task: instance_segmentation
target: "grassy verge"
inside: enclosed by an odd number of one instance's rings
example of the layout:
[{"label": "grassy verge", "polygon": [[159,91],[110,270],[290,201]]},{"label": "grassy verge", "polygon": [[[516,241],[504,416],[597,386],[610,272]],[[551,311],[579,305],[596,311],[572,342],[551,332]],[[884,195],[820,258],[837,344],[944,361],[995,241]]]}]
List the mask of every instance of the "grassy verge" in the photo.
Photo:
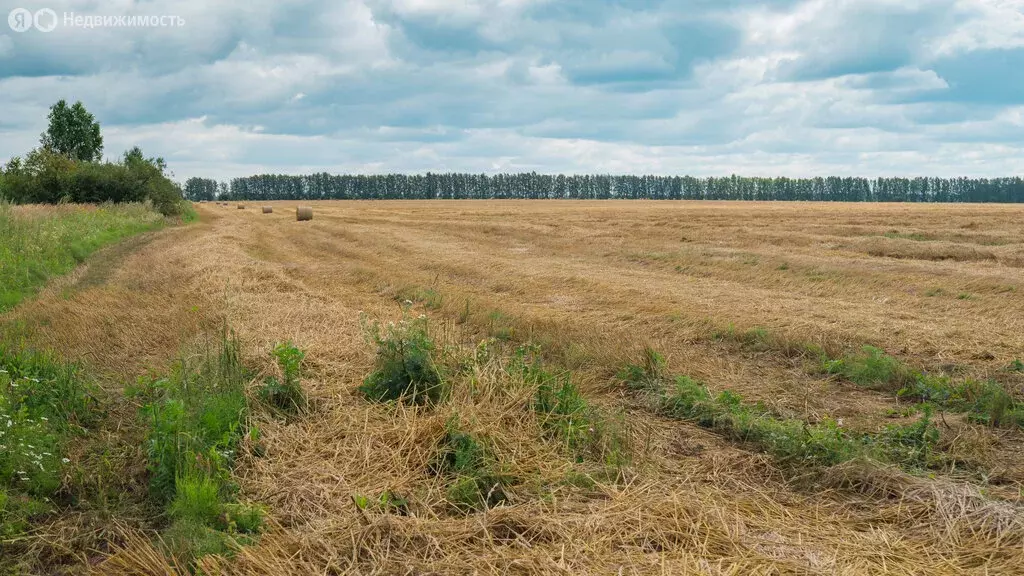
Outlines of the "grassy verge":
[{"label": "grassy verge", "polygon": [[31,521],[50,512],[57,501],[68,460],[64,452],[70,440],[94,425],[98,417],[95,386],[84,377],[77,366],[61,362],[50,355],[27,350],[19,350],[0,343],[0,559],[5,556],[4,550],[29,528]]},{"label": "grassy verge", "polygon": [[142,204],[89,206],[65,206],[42,209],[16,210],[0,201],[0,312],[13,307],[26,297],[30,296],[51,277],[67,273],[97,249],[129,236],[160,227],[165,221],[163,216]]}]

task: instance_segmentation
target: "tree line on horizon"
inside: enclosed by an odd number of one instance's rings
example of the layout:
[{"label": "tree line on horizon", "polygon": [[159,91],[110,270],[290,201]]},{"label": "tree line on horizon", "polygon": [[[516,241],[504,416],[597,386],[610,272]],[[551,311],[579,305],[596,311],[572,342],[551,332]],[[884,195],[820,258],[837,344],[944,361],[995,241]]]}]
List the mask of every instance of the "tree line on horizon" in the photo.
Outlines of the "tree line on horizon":
[{"label": "tree line on horizon", "polygon": [[715,177],[604,175],[551,175],[534,173],[496,174],[427,173],[420,175],[393,174],[379,175],[335,175],[319,173],[308,175],[257,175],[232,179],[229,183],[198,177],[190,178],[183,187],[184,196],[191,201],[215,200],[242,201],[369,199],[632,199],[887,202],[961,202],[1024,203],[1024,177],[990,178],[819,177],[813,178],[762,177]]}]

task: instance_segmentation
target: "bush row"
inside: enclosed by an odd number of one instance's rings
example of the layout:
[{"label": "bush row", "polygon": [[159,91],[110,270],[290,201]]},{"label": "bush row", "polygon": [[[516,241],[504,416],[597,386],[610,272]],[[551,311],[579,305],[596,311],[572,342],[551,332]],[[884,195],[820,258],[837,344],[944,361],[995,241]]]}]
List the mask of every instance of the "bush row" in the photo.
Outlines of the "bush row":
[{"label": "bush row", "polygon": [[145,158],[137,147],[127,152],[120,162],[92,162],[78,161],[41,147],[32,151],[24,159],[14,158],[5,167],[0,178],[0,197],[19,204],[28,203],[54,204],[63,202],[82,203],[101,203],[105,202],[128,203],[148,201],[164,215],[180,215],[187,210],[180,187],[165,175],[165,165],[161,159]]}]

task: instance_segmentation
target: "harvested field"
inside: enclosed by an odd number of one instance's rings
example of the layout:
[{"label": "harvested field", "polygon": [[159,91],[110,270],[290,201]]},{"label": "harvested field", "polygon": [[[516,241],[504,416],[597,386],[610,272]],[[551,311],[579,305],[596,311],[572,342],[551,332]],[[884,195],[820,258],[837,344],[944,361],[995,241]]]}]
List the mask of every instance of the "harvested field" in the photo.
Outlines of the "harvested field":
[{"label": "harvested field", "polygon": [[[268,366],[267,350],[288,339],[305,352],[304,383],[310,408],[293,418],[256,411],[261,450],[242,457],[234,473],[242,499],[266,506],[268,531],[230,557],[208,556],[199,561],[207,574],[1015,574],[1024,567],[1024,432],[1000,409],[998,423],[989,408],[954,409],[952,400],[931,395],[926,409],[911,383],[953,387],[981,381],[1024,399],[1024,317],[1024,206],[979,205],[595,201],[340,201],[312,203],[316,219],[297,224],[292,203],[273,202],[273,213],[199,205],[200,224],[163,230],[113,263],[98,257],[2,317],[9,326],[31,327],[30,339],[89,365],[113,392],[145,371],[166,369],[180,351],[224,323],[236,332],[248,362]],[[402,320],[425,318],[450,393],[429,406],[373,403],[356,390],[377,365],[366,324]],[[54,520],[34,547],[73,572],[173,574],[187,569],[155,551],[153,522],[119,517],[116,529],[97,530],[75,519]],[[576,385],[587,408],[568,416],[570,435],[542,404],[536,382],[548,381],[516,363],[524,354]],[[438,450],[464,436],[478,442],[487,473],[444,472]],[[784,430],[824,430],[845,445],[819,443],[809,432],[792,446],[760,433],[765,422]],[[711,397],[684,407],[676,374],[704,384]],[[489,479],[467,503],[454,496],[465,477]],[[52,535],[60,535],[94,551],[80,556],[62,551]],[[710,401],[725,390],[741,396],[744,408]],[[937,437],[901,433],[923,421]],[[93,266],[104,269],[100,280],[84,282]],[[402,503],[370,505],[387,494]],[[630,363],[643,375],[627,376]]]}]

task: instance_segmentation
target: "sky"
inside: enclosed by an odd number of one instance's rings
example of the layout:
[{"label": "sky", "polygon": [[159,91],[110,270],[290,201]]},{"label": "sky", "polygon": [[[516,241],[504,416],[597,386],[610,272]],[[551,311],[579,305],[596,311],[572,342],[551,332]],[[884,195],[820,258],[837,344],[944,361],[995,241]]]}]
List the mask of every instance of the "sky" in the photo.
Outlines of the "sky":
[{"label": "sky", "polygon": [[[148,155],[164,157],[177,180],[198,176],[224,180],[259,173],[512,172],[780,176],[1024,176],[1024,0],[296,0],[170,0],[0,0],[0,78],[0,163],[37,145],[49,106],[60,99],[81,100],[102,125],[106,155],[112,159],[136,144]],[[164,15],[163,26],[83,26],[75,18]],[[10,16],[17,9],[54,11],[55,22],[43,14],[40,29],[14,30]]]}]

